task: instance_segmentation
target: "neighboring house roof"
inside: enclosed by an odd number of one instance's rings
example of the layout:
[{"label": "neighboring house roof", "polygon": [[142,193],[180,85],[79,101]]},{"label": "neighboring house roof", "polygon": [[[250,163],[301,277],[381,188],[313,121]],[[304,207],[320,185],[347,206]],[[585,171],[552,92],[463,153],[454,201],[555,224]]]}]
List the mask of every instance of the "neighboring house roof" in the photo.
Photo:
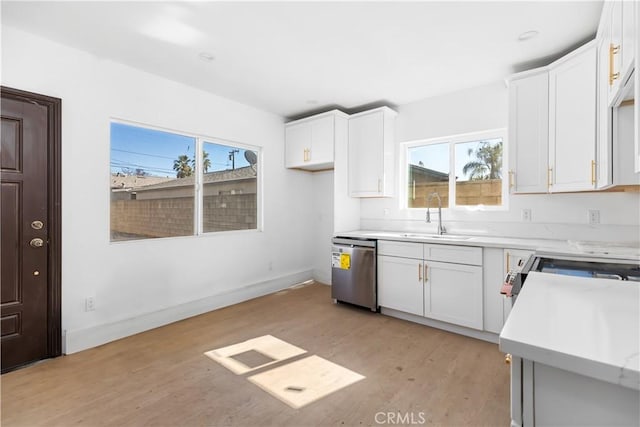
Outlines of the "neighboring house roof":
[{"label": "neighboring house roof", "polygon": [[423,177],[426,181],[431,182],[448,181],[449,177],[449,174],[434,170],[418,165],[410,164],[410,173],[412,177],[416,178]]},{"label": "neighboring house roof", "polygon": [[[203,174],[203,184],[251,179],[256,177],[256,172],[250,165],[232,170],[219,171]],[[136,187],[134,190],[138,192],[141,191],[161,189],[176,187],[193,186],[195,182],[195,175],[183,178],[170,178],[164,182]]]},{"label": "neighboring house roof", "polygon": [[144,176],[127,175],[111,174],[111,181],[110,185],[111,189],[125,189],[135,187],[150,185],[156,184],[169,181],[175,179],[170,177]]}]

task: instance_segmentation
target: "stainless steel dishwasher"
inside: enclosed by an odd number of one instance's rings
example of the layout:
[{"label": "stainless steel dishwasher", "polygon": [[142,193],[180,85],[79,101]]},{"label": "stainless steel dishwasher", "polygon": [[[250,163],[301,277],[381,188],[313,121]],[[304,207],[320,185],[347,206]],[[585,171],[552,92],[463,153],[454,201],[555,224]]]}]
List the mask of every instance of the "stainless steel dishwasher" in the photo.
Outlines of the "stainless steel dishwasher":
[{"label": "stainless steel dishwasher", "polygon": [[377,299],[376,240],[355,239],[340,236],[332,238],[332,298],[336,301],[345,302],[369,308],[373,311],[378,311]]}]

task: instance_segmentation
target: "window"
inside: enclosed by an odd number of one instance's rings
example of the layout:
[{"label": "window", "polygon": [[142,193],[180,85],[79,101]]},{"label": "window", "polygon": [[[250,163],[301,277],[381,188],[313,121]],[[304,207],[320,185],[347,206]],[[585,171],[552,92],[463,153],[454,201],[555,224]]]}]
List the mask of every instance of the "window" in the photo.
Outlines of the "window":
[{"label": "window", "polygon": [[258,229],[258,181],[259,149],[201,137],[184,135],[118,122],[111,122],[111,172],[110,187],[111,207],[111,241],[183,236],[221,231]]},{"label": "window", "polygon": [[442,207],[454,207],[458,206],[490,208],[503,207],[507,188],[502,179],[504,146],[506,139],[506,130],[495,130],[415,142],[407,145],[406,157],[407,161],[407,208],[426,208],[428,194],[438,193],[442,201]]}]

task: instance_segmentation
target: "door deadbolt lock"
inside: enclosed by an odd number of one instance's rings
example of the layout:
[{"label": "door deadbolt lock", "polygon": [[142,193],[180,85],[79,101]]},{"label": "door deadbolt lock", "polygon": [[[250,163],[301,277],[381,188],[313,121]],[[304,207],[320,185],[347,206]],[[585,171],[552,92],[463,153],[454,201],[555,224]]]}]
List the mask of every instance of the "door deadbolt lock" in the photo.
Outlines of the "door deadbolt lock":
[{"label": "door deadbolt lock", "polygon": [[35,238],[30,241],[30,246],[35,248],[39,248],[43,246],[44,244],[44,243],[43,239],[39,238]]},{"label": "door deadbolt lock", "polygon": [[31,223],[31,227],[36,230],[39,230],[43,228],[43,222],[38,220],[36,220]]}]

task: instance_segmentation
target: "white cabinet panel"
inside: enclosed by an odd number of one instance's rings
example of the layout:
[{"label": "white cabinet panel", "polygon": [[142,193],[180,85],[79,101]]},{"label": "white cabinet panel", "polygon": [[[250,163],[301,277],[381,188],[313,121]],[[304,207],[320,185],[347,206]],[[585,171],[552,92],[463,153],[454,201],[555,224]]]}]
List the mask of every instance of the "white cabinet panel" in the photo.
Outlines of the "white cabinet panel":
[{"label": "white cabinet panel", "polygon": [[482,267],[427,261],[425,264],[424,315],[431,318],[479,330],[483,329],[482,304]]},{"label": "white cabinet panel", "polygon": [[425,259],[434,261],[455,263],[459,264],[482,265],[482,248],[476,247],[464,246],[444,245],[424,244],[424,255]]},{"label": "white cabinet panel", "polygon": [[422,260],[424,256],[424,252],[423,250],[424,244],[420,243],[389,241],[378,241],[378,254],[392,256],[418,259]]},{"label": "white cabinet panel", "polygon": [[285,156],[285,165],[287,168],[298,167],[305,164],[306,152],[307,148],[310,144],[311,138],[311,128],[307,123],[285,126],[285,139],[286,143]]},{"label": "white cabinet panel", "polygon": [[310,123],[311,127],[311,146],[308,155],[309,162],[313,164],[322,164],[333,163],[334,157],[334,116],[326,116],[313,121]]},{"label": "white cabinet panel", "polygon": [[559,64],[551,68],[549,72],[550,97],[549,112],[550,116],[549,129],[549,163],[551,179],[550,192],[582,191],[595,188],[596,111],[596,43],[590,43],[577,50]]},{"label": "white cabinet panel", "polygon": [[423,261],[419,260],[378,255],[378,304],[383,307],[394,309],[408,313],[422,316],[424,311],[423,306]]},{"label": "white cabinet panel", "polygon": [[347,116],[343,113],[336,110],[285,124],[285,167],[312,170],[332,169],[334,161],[334,146],[336,138],[336,121]]},{"label": "white cabinet panel", "polygon": [[[635,129],[634,146],[634,154],[635,172],[640,173],[640,42],[636,38],[635,47],[635,63],[634,84],[635,94],[634,96],[636,101],[634,105],[635,117],[634,123]],[[636,5],[635,10],[635,16],[636,30],[639,37],[640,35],[640,5]]]},{"label": "white cabinet panel", "polygon": [[622,37],[621,52],[622,56],[621,61],[621,75],[623,78],[627,77],[630,69],[634,67],[636,45],[638,42],[638,24],[636,21],[636,8],[640,7],[636,1],[622,1]]},{"label": "white cabinet panel", "polygon": [[511,193],[546,193],[548,189],[547,172],[548,165],[549,109],[548,82],[548,73],[545,69],[541,71],[511,80],[509,86],[509,185]]},{"label": "white cabinet panel", "polygon": [[349,192],[352,197],[385,197],[393,195],[394,171],[394,123],[396,113],[388,108],[383,107],[354,115],[349,118],[349,154],[348,158],[349,166]]}]

